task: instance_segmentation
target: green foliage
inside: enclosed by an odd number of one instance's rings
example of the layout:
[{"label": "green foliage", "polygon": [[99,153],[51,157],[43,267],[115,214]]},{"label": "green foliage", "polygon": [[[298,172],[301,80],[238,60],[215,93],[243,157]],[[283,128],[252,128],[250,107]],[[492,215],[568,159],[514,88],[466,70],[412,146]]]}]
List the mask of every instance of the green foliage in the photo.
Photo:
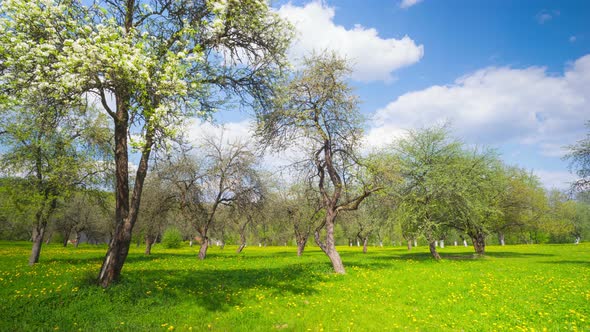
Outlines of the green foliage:
[{"label": "green foliage", "polygon": [[425,247],[418,247],[409,252],[403,248],[372,248],[364,256],[358,248],[338,247],[349,270],[346,275],[332,275],[323,255],[315,246],[309,247],[303,257],[296,257],[295,247],[249,247],[241,256],[234,253],[235,245],[222,250],[211,248],[211,260],[205,264],[196,260],[197,248],[187,247],[145,257],[142,248],[131,248],[124,279],[105,291],[90,280],[107,247],[82,245],[77,249],[50,245],[45,247],[44,260],[49,263],[29,268],[23,264],[30,244],[0,242],[0,331],[62,330],[125,331],[163,331],[167,330],[194,331],[269,331],[281,329],[288,331],[342,331],[357,330],[361,331],[406,330],[437,331],[537,330],[560,331],[588,330],[590,311],[590,248],[589,244],[561,245],[490,246],[486,258],[474,258],[469,248],[449,247],[440,250],[444,258],[439,264],[430,259]]},{"label": "green foliage", "polygon": [[165,248],[170,249],[176,249],[181,247],[182,241],[182,235],[180,231],[176,228],[174,227],[170,227],[168,228],[167,228],[162,237],[162,244]]}]

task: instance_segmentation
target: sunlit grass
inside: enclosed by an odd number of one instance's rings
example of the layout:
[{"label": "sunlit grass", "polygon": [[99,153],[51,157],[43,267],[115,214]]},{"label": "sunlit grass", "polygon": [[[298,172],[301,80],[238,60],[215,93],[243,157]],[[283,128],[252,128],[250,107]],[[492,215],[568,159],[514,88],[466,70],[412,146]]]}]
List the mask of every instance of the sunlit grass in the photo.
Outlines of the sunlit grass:
[{"label": "sunlit grass", "polygon": [[198,247],[169,250],[156,245],[151,256],[143,256],[143,248],[132,248],[120,283],[106,290],[92,284],[107,247],[86,246],[63,248],[58,245],[44,246],[40,263],[32,268],[26,265],[30,247],[28,243],[0,242],[0,330],[161,330],[267,331],[272,330],[320,331],[443,330],[550,330],[590,330],[590,245],[545,245],[490,247],[485,258],[473,257],[471,248],[449,247],[440,250],[444,259],[440,262],[431,260],[424,246],[408,252],[405,248],[371,248],[363,255],[360,248],[339,247],[348,273],[343,276],[332,274],[327,258],[315,248],[308,248],[303,257],[297,257],[295,247],[248,247],[239,256],[230,245],[223,250],[213,246],[206,261],[196,259]]}]

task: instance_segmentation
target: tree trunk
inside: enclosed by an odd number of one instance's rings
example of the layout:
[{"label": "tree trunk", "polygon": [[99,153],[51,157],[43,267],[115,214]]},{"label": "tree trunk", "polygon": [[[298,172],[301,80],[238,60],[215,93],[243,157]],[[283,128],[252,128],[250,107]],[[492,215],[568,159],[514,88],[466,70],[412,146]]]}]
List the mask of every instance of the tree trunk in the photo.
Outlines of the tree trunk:
[{"label": "tree trunk", "polygon": [[440,246],[440,248],[445,248],[445,245],[444,240],[440,240],[439,244]]},{"label": "tree trunk", "polygon": [[207,237],[203,237],[200,248],[199,252],[198,257],[200,260],[204,260],[206,257],[207,251],[209,244],[209,240]]},{"label": "tree trunk", "polygon": [[116,95],[117,111],[115,121],[115,152],[116,204],[115,219],[116,227],[98,277],[98,283],[105,288],[119,279],[125,261],[128,255],[131,241],[133,227],[137,219],[144,181],[147,173],[149,157],[153,143],[154,128],[149,128],[145,135],[145,142],[136,174],[132,197],[130,203],[129,196],[128,148],[127,144],[128,126],[128,95]]},{"label": "tree trunk", "polygon": [[471,237],[474,247],[475,252],[479,255],[484,255],[485,253],[485,235],[482,233],[480,233],[479,232],[475,234],[471,236]]},{"label": "tree trunk", "polygon": [[245,248],[246,244],[246,237],[244,232],[240,232],[240,246],[237,248],[236,253],[241,253],[244,248]]},{"label": "tree trunk", "polygon": [[436,246],[435,241],[429,241],[429,246],[430,252],[432,255],[436,260],[440,260],[441,258],[439,254],[436,249]]},{"label": "tree trunk", "polygon": [[505,244],[505,236],[503,232],[499,232],[498,234],[498,238],[501,246],[504,246]]},{"label": "tree trunk", "polygon": [[66,232],[68,233],[64,234],[63,245],[64,248],[67,247],[67,246],[69,239],[70,232]]},{"label": "tree trunk", "polygon": [[43,223],[42,224],[35,228],[33,234],[33,244],[31,254],[29,260],[29,265],[31,266],[37,263],[38,263],[41,249],[45,232],[46,225]]},{"label": "tree trunk", "polygon": [[75,248],[78,248],[81,238],[81,232],[76,232],[76,239]]},{"label": "tree trunk", "polygon": [[329,258],[332,264],[335,273],[340,274],[345,274],[345,270],[340,256],[335,247],[334,230],[334,222],[336,218],[336,213],[332,211],[326,211],[326,242],[322,243],[319,237],[319,230],[316,230],[315,235],[316,242],[324,252]]},{"label": "tree trunk", "polygon": [[297,255],[298,257],[302,256],[303,253],[307,242],[307,237],[297,238]]},{"label": "tree trunk", "polygon": [[364,237],[363,240],[363,253],[367,253],[368,241],[368,237]]},{"label": "tree trunk", "polygon": [[412,240],[408,240],[407,243],[407,249],[410,250],[412,249]]},{"label": "tree trunk", "polygon": [[147,236],[146,237],[146,244],[145,255],[151,255],[151,251],[154,241],[155,243],[155,238],[154,238]]}]

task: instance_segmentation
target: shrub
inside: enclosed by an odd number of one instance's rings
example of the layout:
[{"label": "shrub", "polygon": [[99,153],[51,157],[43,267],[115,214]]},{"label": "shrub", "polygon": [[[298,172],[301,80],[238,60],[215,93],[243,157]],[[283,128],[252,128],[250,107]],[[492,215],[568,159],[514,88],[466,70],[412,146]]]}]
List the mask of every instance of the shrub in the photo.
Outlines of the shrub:
[{"label": "shrub", "polygon": [[180,248],[181,246],[182,240],[182,236],[180,232],[177,228],[171,227],[173,228],[167,228],[163,235],[162,242],[165,248],[171,249],[176,248]]}]

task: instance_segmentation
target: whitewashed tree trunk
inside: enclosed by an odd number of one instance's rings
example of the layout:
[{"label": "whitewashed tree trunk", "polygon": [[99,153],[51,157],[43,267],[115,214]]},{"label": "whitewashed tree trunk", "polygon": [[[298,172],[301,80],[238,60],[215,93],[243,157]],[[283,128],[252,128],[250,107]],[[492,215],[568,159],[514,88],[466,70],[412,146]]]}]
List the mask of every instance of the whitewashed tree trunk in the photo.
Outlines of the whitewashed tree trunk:
[{"label": "whitewashed tree trunk", "polygon": [[576,245],[580,243],[581,239],[580,237],[576,237],[575,243]]},{"label": "whitewashed tree trunk", "polygon": [[419,246],[417,244],[417,240],[414,239],[413,243],[414,241],[414,247],[415,247]]},{"label": "whitewashed tree trunk", "polygon": [[439,247],[439,241],[436,240],[434,241],[435,247]]},{"label": "whitewashed tree trunk", "polygon": [[440,247],[443,248],[445,247],[444,242],[444,240],[440,240]]},{"label": "whitewashed tree trunk", "polygon": [[357,238],[356,243],[357,241],[357,247],[360,247],[360,242]]},{"label": "whitewashed tree trunk", "polygon": [[458,245],[457,241],[454,241],[454,246],[457,246]]},{"label": "whitewashed tree trunk", "polygon": [[463,241],[463,245],[466,247],[468,247],[467,241],[464,239]]}]

